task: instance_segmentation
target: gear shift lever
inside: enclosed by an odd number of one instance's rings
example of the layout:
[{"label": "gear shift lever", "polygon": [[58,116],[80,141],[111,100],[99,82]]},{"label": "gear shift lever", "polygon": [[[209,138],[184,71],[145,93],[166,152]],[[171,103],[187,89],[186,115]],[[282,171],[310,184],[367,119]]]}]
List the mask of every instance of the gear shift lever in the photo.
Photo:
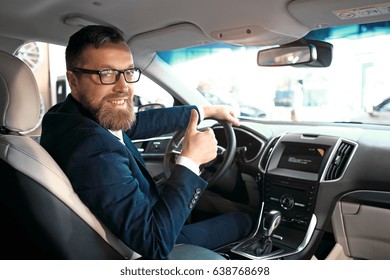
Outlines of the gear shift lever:
[{"label": "gear shift lever", "polygon": [[270,254],[273,246],[271,238],[274,231],[280,223],[281,219],[281,213],[276,210],[272,210],[267,213],[263,219],[262,237],[249,245],[245,247],[245,252],[258,257],[263,255]]},{"label": "gear shift lever", "polygon": [[264,237],[271,237],[274,231],[278,226],[280,224],[281,218],[281,214],[279,211],[275,210],[271,210],[271,211],[267,213],[263,220],[263,228],[262,232]]}]

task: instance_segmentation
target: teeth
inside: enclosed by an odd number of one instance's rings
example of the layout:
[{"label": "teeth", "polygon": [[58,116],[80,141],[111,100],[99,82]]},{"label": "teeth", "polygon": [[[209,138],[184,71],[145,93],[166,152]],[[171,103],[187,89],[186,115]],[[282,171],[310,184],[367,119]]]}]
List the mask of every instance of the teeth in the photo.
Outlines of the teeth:
[{"label": "teeth", "polygon": [[111,100],[113,101],[109,101],[109,102],[117,105],[121,105],[125,104],[125,100]]}]

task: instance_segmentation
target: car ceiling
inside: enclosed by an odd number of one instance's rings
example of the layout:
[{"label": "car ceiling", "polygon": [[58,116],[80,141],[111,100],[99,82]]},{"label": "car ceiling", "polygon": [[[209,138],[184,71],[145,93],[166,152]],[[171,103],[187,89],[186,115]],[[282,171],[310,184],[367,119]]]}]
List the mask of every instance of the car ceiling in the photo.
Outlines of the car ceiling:
[{"label": "car ceiling", "polygon": [[0,4],[0,49],[13,53],[26,41],[39,41],[66,45],[70,35],[83,26],[90,24],[103,24],[115,26],[123,31],[139,68],[145,70],[155,58],[156,51],[162,51],[217,42],[226,42],[238,45],[259,46],[268,46],[284,44],[298,40],[312,30],[324,27],[389,20],[390,12],[374,16],[352,17],[343,20],[339,15],[340,12],[348,13],[377,5],[389,9],[390,2],[385,3],[381,0],[243,0],[140,0],[82,0],[2,0]]},{"label": "car ceiling", "polygon": [[[69,36],[79,28],[78,24],[99,23],[114,25],[124,31],[128,40],[138,35],[148,32],[183,23],[192,24],[202,31],[206,40],[226,41],[239,44],[256,45],[272,45],[292,41],[305,35],[311,30],[322,26],[348,24],[356,19],[342,20],[335,15],[335,11],[357,8],[382,3],[384,0],[275,0],[271,1],[267,0],[170,0],[99,0],[95,1],[65,0],[2,0],[0,12],[0,36],[24,40],[51,41],[58,44],[66,44]],[[376,20],[381,16],[360,18],[365,21]],[[15,23],[18,18],[18,24],[9,24],[9,22]],[[199,44],[203,42],[194,42]]]}]

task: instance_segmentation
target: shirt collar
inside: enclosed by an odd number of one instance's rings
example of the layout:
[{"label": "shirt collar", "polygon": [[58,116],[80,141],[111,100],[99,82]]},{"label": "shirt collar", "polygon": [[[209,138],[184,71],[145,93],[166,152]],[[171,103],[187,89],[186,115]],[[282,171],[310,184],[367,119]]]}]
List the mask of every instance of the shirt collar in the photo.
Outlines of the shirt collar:
[{"label": "shirt collar", "polygon": [[116,131],[110,130],[109,130],[114,136],[118,138],[119,141],[123,144],[124,144],[123,135],[121,130]]}]

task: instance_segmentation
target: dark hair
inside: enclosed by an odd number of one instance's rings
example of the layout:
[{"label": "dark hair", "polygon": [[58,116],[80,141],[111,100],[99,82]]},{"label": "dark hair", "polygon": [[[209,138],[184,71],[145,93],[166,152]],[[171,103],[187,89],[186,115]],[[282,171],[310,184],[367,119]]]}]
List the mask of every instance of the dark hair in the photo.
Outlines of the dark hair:
[{"label": "dark hair", "polygon": [[65,54],[66,64],[67,70],[71,70],[76,67],[80,56],[85,47],[92,45],[97,49],[105,43],[116,43],[125,42],[123,35],[121,31],[113,27],[100,25],[90,25],[82,28],[71,36],[68,43]]}]

